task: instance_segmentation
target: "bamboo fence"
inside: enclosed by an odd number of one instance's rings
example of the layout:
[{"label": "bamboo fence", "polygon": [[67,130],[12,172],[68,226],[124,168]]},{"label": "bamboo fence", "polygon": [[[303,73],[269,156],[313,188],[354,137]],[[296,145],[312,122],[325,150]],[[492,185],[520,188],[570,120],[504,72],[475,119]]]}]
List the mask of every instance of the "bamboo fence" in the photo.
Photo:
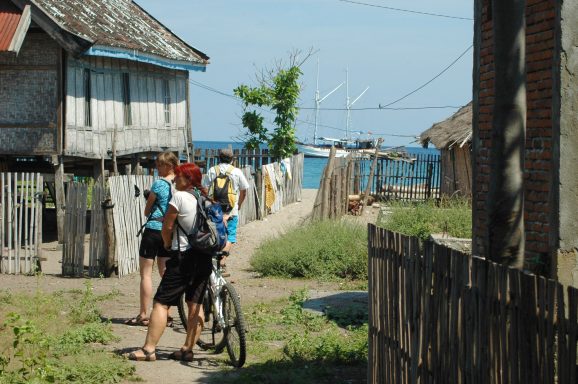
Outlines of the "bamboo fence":
[{"label": "bamboo fence", "polygon": [[63,237],[63,248],[62,271],[62,276],[69,276],[80,277],[84,275],[84,253],[85,249],[84,244],[86,229],[87,205],[88,185],[84,183],[72,182],[68,184],[65,206],[65,215]]},{"label": "bamboo fence", "polygon": [[[119,278],[139,270],[139,249],[141,236],[137,236],[137,232],[146,221],[144,214],[145,200],[142,195],[136,196],[135,187],[142,191],[149,189],[154,180],[152,176],[138,175],[109,176],[107,188],[97,181],[92,188],[88,276],[108,275],[113,269]],[[80,276],[84,274],[84,243],[86,216],[86,185],[69,182],[66,207],[66,226],[63,253],[63,275]],[[303,155],[297,155],[283,163],[291,172],[283,172],[279,162],[263,166],[275,170],[275,178],[280,181],[274,184],[275,203],[278,208],[301,199],[303,167]],[[242,206],[239,217],[239,226],[248,222],[261,219],[276,210],[265,209],[262,177],[267,173],[262,170],[254,174],[252,166],[245,166],[242,170],[250,185],[245,202]],[[111,213],[108,221],[106,205]]]},{"label": "bamboo fence", "polygon": [[39,267],[39,247],[42,237],[42,213],[43,177],[38,173],[1,173],[0,174],[0,273],[8,274],[35,273]]},{"label": "bamboo fence", "polygon": [[312,215],[314,219],[336,219],[349,212],[349,195],[359,195],[363,199],[360,212],[367,203],[369,195],[378,200],[416,200],[439,199],[440,195],[439,182],[440,157],[436,155],[419,155],[413,159],[397,159],[374,155],[352,153],[345,158],[336,158],[333,148],[323,172]]},{"label": "bamboo fence", "polygon": [[411,238],[369,225],[369,332],[368,383],[550,383],[573,384],[578,382],[576,359],[578,336],[578,289],[569,286],[566,291],[558,282],[499,265],[427,242],[421,248],[417,238]]}]

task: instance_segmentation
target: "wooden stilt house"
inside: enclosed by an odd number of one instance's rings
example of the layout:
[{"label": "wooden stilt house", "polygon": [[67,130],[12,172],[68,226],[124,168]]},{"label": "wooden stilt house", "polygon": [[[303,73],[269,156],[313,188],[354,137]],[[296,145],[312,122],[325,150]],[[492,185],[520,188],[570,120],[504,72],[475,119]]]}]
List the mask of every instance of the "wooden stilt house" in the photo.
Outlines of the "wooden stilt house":
[{"label": "wooden stilt house", "polygon": [[205,71],[209,57],[183,41],[131,0],[0,0],[0,169],[15,171],[25,168],[50,173],[61,167],[64,172],[95,177],[111,165],[135,164],[162,150],[187,151],[191,138],[189,108],[189,71]]},{"label": "wooden stilt house", "polygon": [[158,152],[168,150],[188,154],[191,143],[189,103],[189,71],[205,71],[210,57],[183,41],[132,0],[0,0],[0,172],[41,172],[55,203],[59,241],[63,239],[65,174],[98,177],[107,171],[124,172],[127,165],[154,168],[153,160]]},{"label": "wooden stilt house", "polygon": [[423,147],[427,148],[430,142],[441,151],[441,177],[440,194],[445,196],[458,195],[471,197],[472,185],[471,147],[472,129],[472,104],[471,103],[461,108],[453,115],[449,118],[433,125],[421,134],[419,140]]}]

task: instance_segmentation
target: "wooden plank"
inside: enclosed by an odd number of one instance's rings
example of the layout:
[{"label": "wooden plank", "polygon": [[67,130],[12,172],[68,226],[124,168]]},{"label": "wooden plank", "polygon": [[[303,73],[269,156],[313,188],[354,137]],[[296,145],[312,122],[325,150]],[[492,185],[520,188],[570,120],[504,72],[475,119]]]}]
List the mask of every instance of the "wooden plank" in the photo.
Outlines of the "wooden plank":
[{"label": "wooden plank", "polygon": [[578,383],[577,368],[577,360],[578,326],[578,290],[573,287],[568,287],[567,291],[568,295],[568,325],[567,329],[568,335],[568,378],[569,378],[568,383]]},{"label": "wooden plank", "polygon": [[545,344],[546,348],[545,352],[547,364],[546,369],[546,374],[544,382],[555,382],[555,355],[554,351],[555,345],[555,324],[556,302],[556,282],[552,280],[547,280],[547,290],[546,301],[547,305],[546,338]]},{"label": "wooden plank", "polygon": [[13,213],[14,208],[12,180],[14,176],[12,173],[8,173],[7,182],[7,211],[8,215],[7,219],[8,237],[8,273],[15,273],[13,261],[15,256],[13,251],[14,245],[14,232],[15,225],[13,219],[15,215]]},{"label": "wooden plank", "polygon": [[22,175],[18,173],[14,173],[14,207],[15,213],[14,218],[15,224],[14,231],[15,235],[14,250],[15,251],[14,268],[15,274],[21,274],[21,265],[20,265],[22,237],[22,216],[23,212],[22,205],[22,198],[23,200],[21,184],[23,183]]},{"label": "wooden plank", "polygon": [[7,222],[8,212],[6,208],[7,189],[6,176],[5,172],[0,172],[0,273],[7,273],[8,269],[8,256],[7,252],[8,244],[4,242],[8,234],[5,234],[5,228],[7,228]]},{"label": "wooden plank", "polygon": [[564,384],[569,383],[568,357],[567,336],[567,324],[565,310],[564,290],[561,284],[557,283],[556,285],[557,313],[556,324],[558,332],[557,335],[557,342],[558,346],[557,353],[557,365],[558,383]]}]

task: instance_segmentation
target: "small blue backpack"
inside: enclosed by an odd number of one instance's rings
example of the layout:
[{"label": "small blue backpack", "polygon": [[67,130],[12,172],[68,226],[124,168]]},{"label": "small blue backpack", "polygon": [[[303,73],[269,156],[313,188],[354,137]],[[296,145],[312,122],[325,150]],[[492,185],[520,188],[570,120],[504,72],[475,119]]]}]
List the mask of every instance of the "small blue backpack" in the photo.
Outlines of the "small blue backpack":
[{"label": "small blue backpack", "polygon": [[[210,254],[220,251],[225,247],[227,239],[227,231],[225,223],[223,219],[223,212],[219,203],[213,202],[195,190],[192,194],[196,197],[197,203],[197,212],[194,225],[191,233],[187,235],[188,242],[192,249],[196,250],[203,253]],[[182,231],[186,233],[182,227],[177,220],[177,225]]]}]

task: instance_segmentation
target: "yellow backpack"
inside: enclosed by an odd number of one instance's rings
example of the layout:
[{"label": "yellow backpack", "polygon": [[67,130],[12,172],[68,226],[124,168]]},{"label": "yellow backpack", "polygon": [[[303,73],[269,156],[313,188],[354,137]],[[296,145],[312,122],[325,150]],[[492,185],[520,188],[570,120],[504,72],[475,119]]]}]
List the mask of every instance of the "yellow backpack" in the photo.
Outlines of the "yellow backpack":
[{"label": "yellow backpack", "polygon": [[212,199],[220,204],[224,213],[227,213],[231,211],[235,205],[237,198],[234,188],[233,180],[231,178],[231,173],[234,169],[234,165],[229,165],[225,173],[220,173],[220,166],[215,166],[216,176],[209,188],[209,195]]}]

